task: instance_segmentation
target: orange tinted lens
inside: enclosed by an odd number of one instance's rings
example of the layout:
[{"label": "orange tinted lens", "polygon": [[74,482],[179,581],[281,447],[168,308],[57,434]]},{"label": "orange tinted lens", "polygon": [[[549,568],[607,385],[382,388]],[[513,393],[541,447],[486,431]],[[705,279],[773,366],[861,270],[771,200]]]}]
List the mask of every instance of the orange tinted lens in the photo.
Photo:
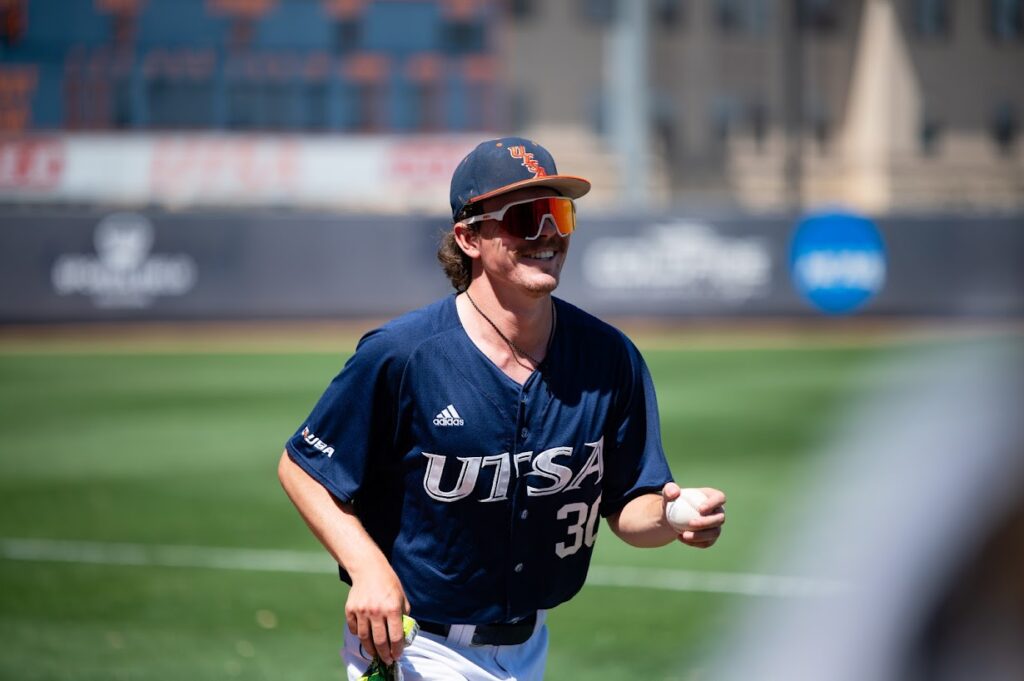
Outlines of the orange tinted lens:
[{"label": "orange tinted lens", "polygon": [[545,197],[508,207],[502,221],[503,227],[510,233],[520,238],[527,239],[536,239],[542,230],[544,220],[548,219],[552,221],[556,229],[561,236],[567,236],[574,231],[576,225],[574,204],[571,199],[563,197]]}]

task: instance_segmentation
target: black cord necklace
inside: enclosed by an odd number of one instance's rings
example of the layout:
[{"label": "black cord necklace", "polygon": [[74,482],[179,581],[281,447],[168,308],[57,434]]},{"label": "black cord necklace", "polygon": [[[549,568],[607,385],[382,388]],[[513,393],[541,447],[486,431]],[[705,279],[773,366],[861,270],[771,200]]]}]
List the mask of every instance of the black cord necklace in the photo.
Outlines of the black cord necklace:
[{"label": "black cord necklace", "polygon": [[[503,333],[498,327],[481,309],[472,298],[467,289],[465,292],[467,298],[471,304],[476,310],[488,323],[513,352],[513,356],[518,364],[526,368],[531,369],[539,366],[541,362],[530,354],[525,351]],[[546,348],[550,347],[553,337],[557,320],[556,309],[552,299],[551,309],[552,315],[551,327],[547,341]],[[529,360],[533,363],[534,367],[529,367],[523,364],[519,358],[520,356]]]}]

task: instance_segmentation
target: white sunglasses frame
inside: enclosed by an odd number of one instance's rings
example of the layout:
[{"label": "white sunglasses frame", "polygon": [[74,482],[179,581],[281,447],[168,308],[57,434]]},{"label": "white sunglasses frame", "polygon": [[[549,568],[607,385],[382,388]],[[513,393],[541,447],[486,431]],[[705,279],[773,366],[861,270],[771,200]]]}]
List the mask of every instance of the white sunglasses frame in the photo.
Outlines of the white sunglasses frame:
[{"label": "white sunglasses frame", "polygon": [[[573,208],[573,213],[575,216],[575,203],[571,198],[559,196],[544,196],[514,202],[507,204],[498,210],[471,217],[461,220],[462,223],[468,225],[484,221],[489,219],[501,222],[508,209],[514,206],[529,203],[542,199],[560,199],[569,201]],[[545,213],[539,220],[536,233],[530,237],[523,237],[527,240],[536,240],[541,234],[546,219],[550,219],[553,226],[560,237],[567,238],[572,232],[564,234],[558,229],[558,225],[551,213]]]}]

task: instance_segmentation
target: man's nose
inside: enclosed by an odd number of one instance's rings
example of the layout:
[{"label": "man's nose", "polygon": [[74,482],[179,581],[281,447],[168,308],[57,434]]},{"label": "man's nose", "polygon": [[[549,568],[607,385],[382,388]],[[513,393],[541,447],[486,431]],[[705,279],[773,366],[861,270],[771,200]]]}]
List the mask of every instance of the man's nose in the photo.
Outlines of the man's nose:
[{"label": "man's nose", "polygon": [[553,218],[551,215],[545,215],[541,220],[540,227],[537,234],[538,238],[542,236],[546,237],[549,236],[556,236],[560,235]]}]

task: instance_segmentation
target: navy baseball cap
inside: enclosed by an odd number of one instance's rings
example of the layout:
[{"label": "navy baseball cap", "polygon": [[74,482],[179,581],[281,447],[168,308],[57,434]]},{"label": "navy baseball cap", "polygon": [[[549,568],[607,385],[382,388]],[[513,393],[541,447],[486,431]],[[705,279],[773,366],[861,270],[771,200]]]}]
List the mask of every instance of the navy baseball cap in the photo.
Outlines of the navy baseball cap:
[{"label": "navy baseball cap", "polygon": [[520,137],[507,137],[482,142],[464,158],[453,173],[450,190],[450,198],[453,220],[457,221],[479,212],[477,203],[485,199],[522,188],[537,186],[551,188],[563,196],[575,199],[585,195],[591,188],[590,182],[584,178],[558,174],[554,160],[549,152],[537,143]]}]

